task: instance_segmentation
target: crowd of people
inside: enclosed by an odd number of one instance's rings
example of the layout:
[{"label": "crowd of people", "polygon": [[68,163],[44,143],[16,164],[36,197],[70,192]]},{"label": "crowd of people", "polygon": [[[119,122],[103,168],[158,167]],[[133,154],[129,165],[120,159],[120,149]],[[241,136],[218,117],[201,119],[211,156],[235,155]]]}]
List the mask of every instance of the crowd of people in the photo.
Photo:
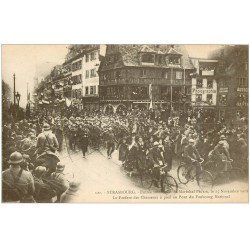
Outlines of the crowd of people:
[{"label": "crowd of people", "polygon": [[[119,151],[119,160],[121,164],[130,175],[145,168],[158,169],[157,166],[166,165],[169,172],[173,166],[173,160],[181,159],[190,164],[198,164],[201,158],[206,161],[212,158],[216,160],[223,169],[224,167],[223,159],[234,160],[234,164],[247,168],[248,164],[248,144],[247,140],[248,130],[248,123],[246,119],[236,126],[232,124],[228,125],[223,121],[217,121],[213,114],[202,111],[189,110],[176,116],[168,115],[160,110],[143,110],[136,108],[125,113],[119,114],[107,114],[99,112],[86,113],[63,112],[59,115],[51,114],[33,114],[32,119],[24,119],[18,122],[4,123],[3,130],[3,179],[4,201],[39,202],[71,202],[80,188],[80,182],[75,178],[71,180],[64,174],[65,165],[60,160],[60,156],[56,153],[64,150],[65,146],[69,154],[80,148],[82,156],[86,158],[89,146],[95,150],[101,150],[105,147],[107,158],[111,159],[115,150]],[[53,167],[44,166],[43,162],[36,161],[45,151],[57,155],[59,160]],[[156,171],[156,178],[160,173]]]}]

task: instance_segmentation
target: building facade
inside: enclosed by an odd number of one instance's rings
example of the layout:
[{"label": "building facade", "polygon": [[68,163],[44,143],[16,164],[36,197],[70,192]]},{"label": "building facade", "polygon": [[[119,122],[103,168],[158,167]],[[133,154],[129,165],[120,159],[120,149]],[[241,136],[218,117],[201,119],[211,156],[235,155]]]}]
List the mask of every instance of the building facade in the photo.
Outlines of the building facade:
[{"label": "building facade", "polygon": [[79,111],[80,110],[87,110],[89,111],[98,109],[99,105],[98,87],[99,85],[99,77],[97,73],[100,63],[99,59],[100,45],[81,45],[77,51],[68,56],[62,66],[62,76],[60,80],[60,84],[55,84],[55,92],[59,93],[63,93],[63,98],[70,100],[72,105],[77,107]]},{"label": "building facade", "polygon": [[100,100],[101,106],[104,111],[108,110],[114,112],[122,108],[130,109],[136,106],[144,108],[156,107],[160,107],[177,110],[187,107],[191,105],[191,93],[192,83],[190,74],[194,72],[194,67],[184,46],[178,45],[107,45],[105,58],[101,62],[99,70],[100,86]]},{"label": "building facade", "polygon": [[234,121],[242,117],[248,117],[248,65],[249,61],[248,56],[248,45],[233,45],[229,46],[227,45],[211,53],[209,57],[213,58],[218,60],[216,71],[216,80],[218,85],[217,106],[220,118],[223,118],[228,121]]},{"label": "building facade", "polygon": [[218,61],[217,60],[197,59],[193,58],[191,59],[196,69],[196,73],[193,75],[192,80],[192,94],[191,96],[192,106],[195,107],[207,109],[215,109],[217,104],[217,84],[215,76],[215,72]]}]

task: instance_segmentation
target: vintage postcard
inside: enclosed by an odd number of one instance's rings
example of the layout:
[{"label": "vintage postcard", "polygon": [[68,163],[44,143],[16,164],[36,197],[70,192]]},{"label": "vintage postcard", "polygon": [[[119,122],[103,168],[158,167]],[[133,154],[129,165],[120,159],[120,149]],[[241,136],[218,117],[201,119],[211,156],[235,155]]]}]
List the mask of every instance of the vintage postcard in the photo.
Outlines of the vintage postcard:
[{"label": "vintage postcard", "polygon": [[97,45],[77,44],[79,45],[2,45],[2,203],[83,203],[87,202],[142,203],[248,203],[248,89],[249,45],[200,45],[168,44],[117,44]]}]

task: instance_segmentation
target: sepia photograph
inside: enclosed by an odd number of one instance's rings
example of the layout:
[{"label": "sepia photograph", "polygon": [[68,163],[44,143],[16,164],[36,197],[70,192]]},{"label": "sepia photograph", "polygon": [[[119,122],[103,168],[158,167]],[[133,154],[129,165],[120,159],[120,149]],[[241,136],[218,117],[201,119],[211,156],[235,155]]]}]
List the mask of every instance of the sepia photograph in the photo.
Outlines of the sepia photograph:
[{"label": "sepia photograph", "polygon": [[2,44],[2,203],[248,203],[248,90],[249,46],[242,44],[78,44],[47,44]]}]

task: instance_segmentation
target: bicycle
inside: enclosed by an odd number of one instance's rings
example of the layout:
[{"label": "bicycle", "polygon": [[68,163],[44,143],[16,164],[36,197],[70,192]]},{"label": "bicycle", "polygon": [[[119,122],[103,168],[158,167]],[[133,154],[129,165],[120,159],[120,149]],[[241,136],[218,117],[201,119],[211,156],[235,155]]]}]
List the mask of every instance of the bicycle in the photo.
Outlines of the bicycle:
[{"label": "bicycle", "polygon": [[228,160],[222,160],[222,162],[226,163],[226,167],[225,165],[224,169],[220,170],[221,167],[219,165],[215,160],[208,161],[205,165],[206,169],[210,169],[208,170],[212,173],[213,179],[213,185],[228,183],[228,182],[237,180],[242,178],[246,176],[245,170],[241,168],[237,167],[236,167],[232,165],[233,161],[232,159]]},{"label": "bicycle", "polygon": [[161,187],[162,191],[165,192],[172,192],[177,193],[178,191],[178,185],[176,180],[170,175],[169,174],[167,170],[167,165],[162,165],[164,166],[157,166],[153,168],[159,168],[160,176],[159,178],[156,178],[155,174],[154,169],[151,168],[143,170],[140,175],[141,183],[143,187],[149,189],[151,188],[154,183],[156,187]]},{"label": "bicycle", "polygon": [[180,165],[177,170],[177,175],[180,183],[185,185],[191,181],[194,181],[196,178],[196,181],[200,189],[212,189],[214,183],[212,174],[208,171],[203,169],[202,165],[204,161],[204,159],[203,158],[200,162],[201,168],[198,172],[197,170],[197,166],[193,164],[188,164],[183,161],[181,161]]}]

